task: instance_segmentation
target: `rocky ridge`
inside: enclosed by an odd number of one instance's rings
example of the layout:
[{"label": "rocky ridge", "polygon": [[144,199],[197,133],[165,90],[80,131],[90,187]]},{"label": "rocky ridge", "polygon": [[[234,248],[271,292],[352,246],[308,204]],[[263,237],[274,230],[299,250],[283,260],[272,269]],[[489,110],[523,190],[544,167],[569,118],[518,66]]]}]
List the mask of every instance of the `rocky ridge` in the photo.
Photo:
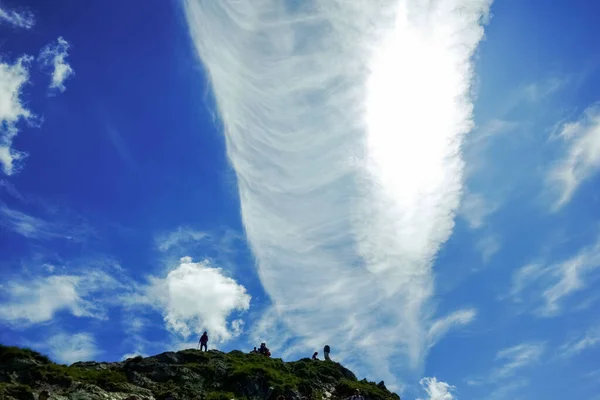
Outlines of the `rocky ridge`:
[{"label": "rocky ridge", "polygon": [[280,394],[289,400],[332,400],[345,399],[358,389],[366,400],[400,400],[399,395],[389,392],[382,381],[378,384],[364,380],[359,381],[353,373],[338,363],[305,359],[293,362],[284,362],[280,359],[270,358],[257,354],[248,354],[238,351],[227,353],[214,350],[203,352],[196,350],[185,350],[177,352],[168,352],[147,358],[137,357],[120,362],[80,362],[67,366],[54,363],[47,357],[31,350],[0,345],[0,399],[37,400],[44,390],[50,394],[49,400],[165,400],[170,396],[175,400],[217,400],[246,399],[275,400]]}]

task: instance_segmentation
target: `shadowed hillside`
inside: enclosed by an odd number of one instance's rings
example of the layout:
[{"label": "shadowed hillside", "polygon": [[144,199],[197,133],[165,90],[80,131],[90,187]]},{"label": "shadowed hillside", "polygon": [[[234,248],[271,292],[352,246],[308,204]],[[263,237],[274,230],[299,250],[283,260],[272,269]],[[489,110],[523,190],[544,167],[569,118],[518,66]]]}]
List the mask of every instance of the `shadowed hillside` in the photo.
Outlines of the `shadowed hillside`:
[{"label": "shadowed hillside", "polygon": [[138,357],[115,363],[81,362],[68,366],[53,363],[49,358],[32,350],[0,345],[0,399],[37,400],[40,393],[45,390],[50,393],[50,400],[68,399],[107,400],[163,400],[171,395],[175,400],[202,399],[210,400],[253,399],[275,399],[282,394],[288,399],[343,399],[351,395],[355,389],[359,389],[366,400],[400,400],[399,396],[388,391],[382,381],[378,384],[364,380],[358,381],[353,373],[338,363],[305,359],[293,362],[285,362],[258,354],[248,354],[237,351],[226,353],[214,350],[207,352],[192,350],[169,352],[146,358]]}]

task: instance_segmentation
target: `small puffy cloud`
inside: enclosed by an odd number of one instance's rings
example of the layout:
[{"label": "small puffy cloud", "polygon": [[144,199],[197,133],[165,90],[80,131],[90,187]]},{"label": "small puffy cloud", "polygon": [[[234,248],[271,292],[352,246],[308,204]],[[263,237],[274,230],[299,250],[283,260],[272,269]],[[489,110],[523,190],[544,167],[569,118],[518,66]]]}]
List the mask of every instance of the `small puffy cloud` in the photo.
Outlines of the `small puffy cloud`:
[{"label": "small puffy cloud", "polygon": [[595,104],[584,111],[577,121],[565,123],[561,126],[558,136],[566,145],[565,153],[549,172],[547,176],[547,182],[557,195],[557,199],[554,203],[554,210],[558,210],[570,201],[576,191],[583,182],[591,178],[600,168],[600,104]]},{"label": "small puffy cloud", "polygon": [[144,301],[158,309],[162,312],[168,329],[187,338],[193,334],[198,334],[205,330],[210,332],[211,341],[219,343],[232,338],[241,331],[241,325],[239,321],[227,322],[227,318],[235,311],[244,311],[249,309],[251,296],[247,293],[245,288],[239,284],[233,279],[224,275],[222,269],[211,267],[209,260],[194,263],[190,257],[183,257],[178,267],[168,273],[165,278],[151,277],[149,286],[145,290]]},{"label": "small puffy cloud", "polygon": [[423,398],[419,398],[416,400],[452,400],[456,399],[455,394],[454,396],[455,387],[447,383],[442,381],[438,381],[436,377],[431,378],[427,377],[420,380],[420,383],[423,389],[426,393],[427,397]]},{"label": "small puffy cloud", "polygon": [[100,352],[96,345],[94,337],[88,333],[79,333],[75,334],[59,333],[49,338],[46,342],[44,346],[53,358],[60,363],[71,364],[78,361],[89,361],[94,359]]},{"label": "small puffy cloud", "polygon": [[49,87],[52,89],[56,89],[63,93],[66,89],[63,83],[75,72],[72,68],[65,60],[68,55],[69,43],[60,36],[55,42],[49,44],[43,48],[38,58],[38,59],[45,67],[52,68],[52,79]]},{"label": "small puffy cloud", "polygon": [[536,311],[542,316],[548,317],[560,314],[563,310],[563,303],[566,298],[578,292],[585,290],[588,279],[600,266],[600,238],[593,245],[582,249],[574,255],[564,261],[548,266],[540,264],[530,264],[521,268],[514,273],[512,286],[509,295],[514,302],[523,302],[528,300],[537,305]]},{"label": "small puffy cloud", "polygon": [[16,125],[21,120],[28,120],[33,118],[33,114],[28,109],[24,107],[21,98],[21,92],[23,87],[29,80],[29,64],[33,58],[24,55],[13,64],[0,62],[0,163],[5,174],[10,175],[14,173],[18,167],[17,162],[25,157],[24,153],[12,149],[12,143],[14,138],[18,132]]},{"label": "small puffy cloud", "polygon": [[3,290],[4,294],[0,308],[0,320],[15,327],[25,327],[35,324],[50,321],[60,312],[67,312],[77,317],[88,317],[102,319],[106,319],[106,307],[111,301],[111,297],[119,290],[124,289],[123,283],[106,273],[95,269],[91,269],[76,275],[54,275],[46,277],[9,281],[4,284]]},{"label": "small puffy cloud", "polygon": [[9,10],[2,8],[0,3],[0,25],[3,23],[7,23],[16,27],[28,29],[32,28],[35,24],[35,19],[33,14],[31,11],[27,10],[18,11],[14,10]]}]

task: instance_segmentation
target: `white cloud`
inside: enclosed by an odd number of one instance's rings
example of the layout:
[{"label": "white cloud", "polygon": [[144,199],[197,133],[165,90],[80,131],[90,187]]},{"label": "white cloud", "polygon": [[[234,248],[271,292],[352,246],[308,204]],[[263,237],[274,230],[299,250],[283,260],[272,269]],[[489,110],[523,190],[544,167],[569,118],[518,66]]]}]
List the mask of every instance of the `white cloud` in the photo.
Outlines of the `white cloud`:
[{"label": "white cloud", "polygon": [[512,286],[509,294],[512,299],[517,302],[529,301],[534,304],[541,303],[536,310],[540,315],[548,317],[557,315],[561,313],[565,299],[587,288],[586,282],[600,266],[600,238],[593,245],[582,249],[575,255],[559,263],[547,266],[540,264],[532,264],[524,266],[514,273]]},{"label": "white cloud", "polygon": [[567,82],[567,78],[561,79],[554,77],[547,79],[543,81],[533,83],[526,85],[523,89],[523,97],[527,100],[531,102],[539,102],[548,98],[552,94],[556,92],[562,88]]},{"label": "white cloud", "polygon": [[520,344],[498,351],[494,360],[495,364],[491,371],[477,378],[467,380],[468,385],[473,386],[486,385],[490,387],[488,398],[501,400],[508,399],[516,399],[515,392],[526,386],[530,382],[526,379],[523,379],[524,371],[539,362],[545,351],[545,344],[540,342],[525,342]]},{"label": "white cloud", "polygon": [[29,80],[29,73],[28,66],[32,59],[30,56],[23,56],[17,60],[14,64],[0,62],[0,163],[6,175],[10,175],[16,172],[18,165],[17,163],[25,157],[25,153],[20,152],[12,149],[12,143],[14,138],[18,132],[16,125],[21,120],[28,120],[34,117],[28,109],[24,107],[21,98],[21,92],[23,87]]},{"label": "white cloud", "polygon": [[68,78],[74,74],[74,70],[72,68],[65,60],[68,55],[69,43],[60,36],[55,43],[51,43],[44,47],[41,52],[38,59],[44,66],[53,68],[52,75],[52,79],[49,87],[52,89],[56,89],[63,93],[66,89],[64,83]]},{"label": "white cloud", "polygon": [[475,309],[466,309],[457,311],[443,318],[436,320],[431,326],[428,334],[430,345],[431,347],[453,327],[457,326],[466,325],[472,322],[477,314]]},{"label": "white cloud", "polygon": [[521,369],[536,363],[542,355],[545,347],[543,343],[524,343],[499,351],[496,356],[496,361],[500,362],[503,364],[492,371],[491,378],[493,380],[504,379],[515,375],[516,372]]},{"label": "white cloud", "polygon": [[477,249],[479,250],[482,256],[483,263],[488,263],[495,254],[500,250],[501,246],[500,241],[497,236],[493,235],[487,235],[478,240],[476,244]]},{"label": "white cloud", "polygon": [[596,347],[600,345],[600,328],[596,327],[588,330],[585,334],[579,337],[572,339],[568,341],[560,347],[559,351],[562,357],[571,357],[579,354],[585,350]]},{"label": "white cloud", "polygon": [[25,237],[30,238],[41,239],[61,236],[57,231],[55,226],[41,219],[10,208],[0,202],[0,225],[16,232]]},{"label": "white cloud", "polygon": [[[473,73],[471,57],[483,35],[482,20],[488,12],[491,0],[457,0],[445,2],[400,1],[396,3],[318,0],[313,7],[288,8],[284,3],[251,1],[215,2],[188,0],[184,5],[192,38],[210,78],[227,138],[227,152],[237,176],[244,227],[257,262],[261,282],[285,324],[308,346],[337,338],[341,354],[368,354],[367,365],[385,380],[395,380],[389,370],[389,360],[400,355],[414,368],[420,366],[428,349],[427,335],[434,318],[426,311],[434,291],[432,262],[440,246],[449,238],[462,189],[463,164],[460,152],[463,137],[472,127],[472,105],[469,95]],[[397,326],[402,326],[402,335],[397,334]]]},{"label": "white cloud", "polygon": [[195,241],[199,241],[207,238],[210,236],[207,233],[200,231],[195,230],[188,227],[178,227],[177,229],[171,232],[160,235],[156,240],[156,245],[160,251],[167,251],[175,247],[179,247],[183,244]]},{"label": "white cloud", "polygon": [[95,234],[93,229],[83,220],[79,217],[71,218],[67,215],[68,221],[58,219],[58,222],[49,222],[41,218],[35,217],[18,210],[9,207],[0,201],[0,225],[17,233],[29,239],[41,239],[39,240],[58,238],[77,241],[82,241]]},{"label": "white cloud", "polygon": [[51,321],[57,313],[64,311],[78,317],[85,317],[106,319],[106,308],[117,291],[125,290],[125,286],[116,279],[105,272],[94,268],[84,271],[78,275],[57,275],[9,281],[4,285],[6,297],[0,305],[0,320],[17,327],[25,327],[35,324]]},{"label": "white cloud", "polygon": [[32,12],[28,10],[24,10],[19,12],[14,10],[10,10],[4,9],[0,7],[0,24],[4,22],[20,28],[31,29],[35,24],[35,18]]},{"label": "white cloud", "polygon": [[43,346],[48,349],[53,359],[54,359],[61,363],[71,364],[78,361],[90,361],[101,352],[97,347],[93,334],[85,333],[70,334],[64,333],[59,333],[49,338]]},{"label": "white cloud", "polygon": [[600,104],[596,104],[588,108],[580,117],[579,120],[563,124],[560,130],[559,136],[565,143],[567,147],[564,155],[549,172],[547,178],[548,183],[558,194],[557,199],[554,204],[554,210],[558,210],[570,201],[580,185],[594,175],[600,167]]},{"label": "white cloud", "polygon": [[460,212],[461,217],[467,221],[471,229],[480,229],[484,224],[485,218],[495,212],[498,207],[486,200],[483,195],[475,193],[468,192],[461,203]]},{"label": "white cloud", "polygon": [[420,398],[416,400],[453,400],[457,398],[453,393],[455,391],[455,387],[447,383],[442,381],[438,381],[436,377],[431,378],[428,377],[421,379],[420,383],[423,389],[427,394],[427,398]]},{"label": "white cloud", "polygon": [[224,275],[220,268],[213,268],[207,260],[200,262],[194,263],[190,257],[183,257],[179,266],[168,273],[165,278],[151,277],[148,287],[144,289],[144,297],[141,301],[153,306],[162,312],[168,329],[182,336],[186,339],[192,335],[196,335],[206,330],[210,333],[211,343],[220,343],[230,339],[241,332],[242,325],[238,319],[228,324],[227,319],[234,311],[245,311],[249,309],[251,296],[247,294],[246,289],[231,278]]}]

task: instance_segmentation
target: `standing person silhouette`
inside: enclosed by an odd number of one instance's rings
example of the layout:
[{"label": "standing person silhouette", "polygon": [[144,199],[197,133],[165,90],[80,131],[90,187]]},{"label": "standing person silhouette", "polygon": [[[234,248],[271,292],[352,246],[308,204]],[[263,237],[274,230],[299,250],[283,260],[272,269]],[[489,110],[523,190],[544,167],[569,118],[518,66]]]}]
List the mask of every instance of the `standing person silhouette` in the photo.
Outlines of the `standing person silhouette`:
[{"label": "standing person silhouette", "polygon": [[206,352],[207,350],[208,336],[206,330],[201,337],[199,343],[200,351],[201,349],[201,352],[203,347]]},{"label": "standing person silhouette", "polygon": [[328,345],[327,344],[324,348],[324,356],[325,360],[330,361],[330,346]]}]

